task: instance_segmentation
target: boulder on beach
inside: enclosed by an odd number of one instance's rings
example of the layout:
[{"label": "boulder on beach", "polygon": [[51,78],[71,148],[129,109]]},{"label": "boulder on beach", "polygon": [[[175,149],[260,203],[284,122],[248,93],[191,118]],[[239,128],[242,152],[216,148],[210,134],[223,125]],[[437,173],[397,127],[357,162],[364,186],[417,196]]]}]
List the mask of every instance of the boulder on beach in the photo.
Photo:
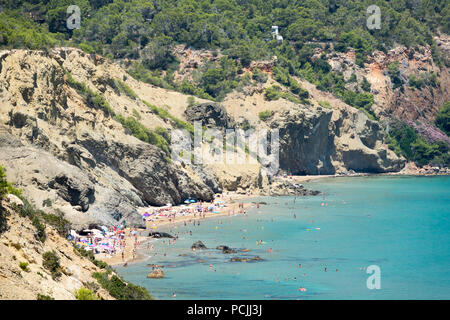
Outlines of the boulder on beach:
[{"label": "boulder on beach", "polygon": [[198,241],[194,243],[191,247],[191,249],[207,249],[207,247],[200,241]]},{"label": "boulder on beach", "polygon": [[154,270],[147,275],[147,278],[164,278],[165,276],[164,272],[160,269],[156,269]]}]

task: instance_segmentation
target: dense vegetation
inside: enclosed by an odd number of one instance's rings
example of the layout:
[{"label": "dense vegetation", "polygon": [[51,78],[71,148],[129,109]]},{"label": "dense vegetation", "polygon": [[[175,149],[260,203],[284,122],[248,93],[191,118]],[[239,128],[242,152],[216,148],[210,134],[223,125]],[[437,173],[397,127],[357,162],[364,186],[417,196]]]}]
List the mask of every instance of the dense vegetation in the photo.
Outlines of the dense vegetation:
[{"label": "dense vegetation", "polygon": [[[157,1],[139,0],[24,0],[4,0],[0,29],[6,33],[1,39],[1,45],[7,46],[40,48],[73,38],[76,43],[83,44],[85,49],[114,57],[136,58],[142,53],[145,57],[145,65],[152,69],[166,67],[175,60],[170,49],[175,43],[183,43],[196,48],[220,48],[226,50],[227,55],[238,58],[245,67],[254,59],[263,58],[272,53],[274,44],[271,40],[271,25],[278,25],[284,38],[300,46],[308,41],[338,41],[340,48],[355,47],[362,55],[376,48],[385,49],[397,42],[410,46],[417,44],[432,44],[432,32],[439,28],[448,34],[450,27],[450,4],[444,0],[395,0],[389,1],[375,0],[311,0],[307,1],[273,0],[198,0],[161,0]],[[380,30],[370,31],[365,28],[367,7],[374,4],[380,6],[383,18]],[[81,10],[81,29],[71,30],[66,27],[67,14],[66,10],[69,5],[78,5]]]},{"label": "dense vegetation", "polygon": [[422,165],[429,164],[439,166],[450,166],[450,160],[449,147],[446,142],[440,141],[432,143],[427,142],[423,137],[421,137],[413,127],[403,122],[396,122],[391,125],[389,130],[387,142],[388,142],[389,146],[396,154],[404,156],[407,160],[416,162],[417,164]]},{"label": "dense vegetation", "polygon": [[[433,45],[432,35],[438,29],[448,34],[450,27],[450,4],[444,0],[394,0],[390,1],[376,0],[312,0],[306,1],[280,0],[157,0],[52,0],[40,1],[34,0],[18,1],[6,0],[0,15],[0,46],[9,47],[43,48],[65,44],[75,45],[87,52],[95,52],[114,59],[129,58],[130,74],[140,80],[204,98],[220,100],[230,91],[246,84],[246,79],[242,76],[242,68],[250,65],[251,61],[278,56],[276,76],[281,83],[289,87],[294,94],[306,95],[288,75],[298,75],[336,94],[352,105],[370,114],[370,96],[343,90],[340,75],[331,73],[324,59],[311,60],[313,50],[322,42],[327,43],[334,42],[336,51],[344,51],[350,48],[356,49],[357,63],[361,65],[374,49],[387,50],[397,43],[411,46],[428,44]],[[214,50],[219,49],[223,55],[219,60],[201,66],[193,82],[186,81],[174,82],[173,74],[178,62],[173,52],[175,44],[184,44],[189,47]],[[382,17],[381,30],[367,30],[367,7],[374,4],[381,8]],[[67,29],[66,23],[68,16],[66,10],[69,5],[79,5],[81,12],[81,29]],[[272,38],[271,25],[277,25],[285,40],[282,45]],[[437,46],[433,46],[435,56],[438,61]]]}]

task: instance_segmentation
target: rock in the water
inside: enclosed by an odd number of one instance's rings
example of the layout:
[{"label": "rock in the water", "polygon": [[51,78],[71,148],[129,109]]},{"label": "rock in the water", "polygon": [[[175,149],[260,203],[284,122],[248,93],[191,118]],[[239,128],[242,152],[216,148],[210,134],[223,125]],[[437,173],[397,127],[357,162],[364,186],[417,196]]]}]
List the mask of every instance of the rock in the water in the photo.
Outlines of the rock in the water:
[{"label": "rock in the water", "polygon": [[254,256],[256,257],[250,257],[252,258],[246,257],[235,257],[231,258],[231,261],[234,262],[245,262],[258,261],[262,261],[263,259],[258,256]]},{"label": "rock in the water", "polygon": [[147,275],[147,278],[154,278],[152,279],[160,278],[164,278],[165,276],[164,272],[160,269],[156,269],[154,270]]},{"label": "rock in the water", "polygon": [[168,233],[162,232],[151,232],[149,235],[149,237],[158,238],[173,238],[171,239],[176,238]]},{"label": "rock in the water", "polygon": [[200,241],[198,241],[194,243],[191,247],[191,249],[207,249],[207,247]]},{"label": "rock in the water", "polygon": [[237,251],[227,246],[223,245],[216,247],[217,250],[221,250],[223,252],[221,253],[227,254],[236,253]]}]

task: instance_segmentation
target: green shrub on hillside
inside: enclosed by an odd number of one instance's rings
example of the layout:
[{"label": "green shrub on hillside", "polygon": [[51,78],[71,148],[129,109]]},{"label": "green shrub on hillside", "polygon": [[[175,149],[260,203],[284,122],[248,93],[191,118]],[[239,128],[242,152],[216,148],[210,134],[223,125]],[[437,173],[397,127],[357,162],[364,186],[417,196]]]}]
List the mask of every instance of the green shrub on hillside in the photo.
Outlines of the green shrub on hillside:
[{"label": "green shrub on hillside", "polygon": [[62,274],[61,270],[60,259],[58,255],[53,251],[47,251],[42,255],[43,259],[43,267],[48,270],[51,274],[53,279],[58,279]]},{"label": "green shrub on hillside", "polygon": [[95,272],[92,276],[98,281],[100,285],[110,293],[110,295],[119,300],[152,300],[152,297],[144,287],[138,286],[124,281],[116,275],[109,276],[109,272]]},{"label": "green shrub on hillside", "polygon": [[193,134],[194,130],[194,129],[193,125],[185,121],[181,120],[177,118],[171,114],[166,110],[160,107],[158,107],[149,103],[145,101],[143,101],[152,111],[162,119],[169,119],[173,122],[176,127],[180,129],[184,129]]},{"label": "green shrub on hillside", "polygon": [[324,108],[330,109],[332,108],[329,102],[327,101],[320,101],[322,100],[318,101],[319,105]]},{"label": "green shrub on hillside", "polygon": [[6,222],[5,210],[1,205],[1,200],[8,194],[13,194],[17,196],[21,199],[24,204],[23,206],[12,205],[12,208],[17,212],[23,217],[27,217],[31,220],[33,225],[36,229],[35,237],[42,242],[45,242],[46,239],[45,226],[41,221],[39,217],[39,213],[22,195],[22,191],[13,187],[11,183],[6,180],[6,173],[3,167],[0,165],[0,232],[5,231],[7,227]]},{"label": "green shrub on hillside", "polygon": [[198,103],[193,96],[189,96],[187,99],[187,103],[188,107],[191,107],[197,105]]},{"label": "green shrub on hillside", "polygon": [[38,214],[41,219],[47,224],[55,228],[58,233],[59,234],[64,237],[66,236],[71,228],[71,223],[63,216],[65,216],[63,212],[57,209],[54,214],[43,212],[45,211],[39,211]]},{"label": "green shrub on hillside", "polygon": [[22,193],[22,191],[21,190],[16,188],[10,183],[6,180],[6,173],[5,169],[1,166],[0,167],[0,201],[5,196],[8,194],[13,194],[20,197]]},{"label": "green shrub on hillside", "polygon": [[23,271],[28,272],[29,270],[29,263],[27,262],[21,262],[20,261],[19,266]]},{"label": "green shrub on hillside", "polygon": [[41,220],[40,217],[40,212],[36,210],[32,204],[26,199],[24,197],[20,196],[21,199],[24,205],[23,206],[19,206],[13,205],[13,208],[18,212],[20,216],[24,217],[28,217],[31,221],[33,225],[36,229],[36,232],[35,237],[42,242],[45,242],[46,238],[45,225]]},{"label": "green shrub on hillside", "polygon": [[273,86],[266,88],[264,95],[265,99],[269,101],[271,101],[279,99],[281,94],[281,87],[276,85],[273,85]]},{"label": "green shrub on hillside", "polygon": [[361,83],[361,89],[367,92],[370,92],[371,90],[371,86],[370,82],[365,78],[367,77],[363,77],[363,79]]},{"label": "green shrub on hillside", "polygon": [[264,110],[266,111],[262,111],[258,113],[258,116],[261,121],[265,121],[272,116],[272,112],[268,110]]},{"label": "green shrub on hillside", "polygon": [[75,245],[74,246],[74,251],[77,255],[88,258],[91,262],[99,268],[102,269],[106,270],[108,272],[112,271],[111,267],[105,262],[100,260],[97,260],[95,257],[94,253],[91,251],[86,251],[83,247],[79,247]]},{"label": "green shrub on hillside", "polygon": [[426,85],[426,81],[423,75],[416,76],[414,74],[410,76],[409,81],[409,86],[420,90],[422,88]]},{"label": "green shrub on hillside", "polygon": [[435,123],[438,128],[439,128],[449,136],[450,136],[450,101],[448,101],[444,103],[444,104],[440,109],[437,114],[435,119]]},{"label": "green shrub on hillside", "polygon": [[48,295],[45,295],[38,293],[36,299],[39,300],[55,300],[54,298]]},{"label": "green shrub on hillside", "polygon": [[402,86],[403,85],[403,81],[400,76],[400,73],[398,63],[396,60],[395,62],[391,62],[391,63],[387,65],[388,73],[389,76],[393,85],[393,89],[395,89]]},{"label": "green shrub on hillside", "polygon": [[163,137],[157,133],[149,129],[143,125],[133,117],[128,117],[126,118],[121,115],[118,115],[113,118],[117,121],[122,124],[123,128],[129,129],[133,136],[144,142],[157,146],[167,154],[169,153],[169,148],[168,141]]},{"label": "green shrub on hillside", "polygon": [[104,111],[106,115],[114,116],[115,112],[109,104],[104,98],[104,97],[96,93],[90,89],[83,83],[81,83],[75,80],[70,73],[66,71],[67,81],[68,85],[75,89],[84,99],[87,106]]},{"label": "green shrub on hillside", "polygon": [[79,300],[98,300],[98,298],[95,293],[92,290],[82,287],[76,291],[75,292],[74,294],[76,299]]},{"label": "green shrub on hillside", "polygon": [[252,72],[252,79],[255,81],[259,83],[266,83],[268,79],[268,75],[260,70],[261,69],[255,68],[254,68]]},{"label": "green shrub on hillside", "polygon": [[122,81],[118,79],[114,79],[115,83],[120,92],[123,93],[130,98],[134,100],[136,100],[138,97],[136,93],[125,83]]}]

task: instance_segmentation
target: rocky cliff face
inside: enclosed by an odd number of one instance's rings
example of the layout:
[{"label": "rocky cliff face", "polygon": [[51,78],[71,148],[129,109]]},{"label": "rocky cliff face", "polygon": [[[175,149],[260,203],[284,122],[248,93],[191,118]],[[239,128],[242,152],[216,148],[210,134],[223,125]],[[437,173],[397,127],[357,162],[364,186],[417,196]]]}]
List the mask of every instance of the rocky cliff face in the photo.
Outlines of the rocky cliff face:
[{"label": "rocky cliff face", "polygon": [[306,106],[299,106],[295,109],[287,110],[276,114],[268,124],[272,128],[280,128],[280,168],[292,174],[325,174],[346,173],[351,170],[358,172],[368,172],[375,173],[397,171],[403,167],[404,162],[399,158],[383,144],[384,133],[377,122],[369,120],[364,113],[349,109],[317,109],[313,111]]},{"label": "rocky cliff face", "polygon": [[[332,108],[327,109],[319,107],[313,90],[302,83],[313,94],[312,105],[299,105],[283,99],[276,101],[264,101],[263,88],[274,83],[272,79],[259,89],[243,93],[232,93],[220,104],[202,100],[199,105],[188,108],[188,96],[142,83],[133,79],[119,66],[99,56],[86,54],[77,49],[59,48],[49,52],[16,50],[0,52],[0,162],[7,170],[8,179],[24,189],[24,193],[39,208],[43,208],[43,201],[49,199],[52,203],[52,209],[63,211],[68,219],[80,228],[91,223],[114,224],[126,220],[129,225],[140,226],[142,222],[136,208],[148,205],[160,205],[180,203],[189,197],[211,201],[215,192],[225,190],[261,192],[267,194],[278,194],[272,179],[261,173],[261,165],[257,163],[243,166],[229,165],[183,166],[170,162],[166,153],[156,146],[138,140],[116,120],[102,110],[93,108],[78,91],[68,85],[67,71],[77,81],[85,84],[87,88],[104,97],[116,114],[133,118],[149,129],[162,128],[168,130],[177,127],[175,122],[148,107],[148,102],[182,120],[191,121],[201,120],[205,127],[230,128],[241,126],[243,118],[252,128],[278,128],[280,132],[280,169],[284,172],[299,174],[322,174],[345,173],[351,170],[362,172],[383,172],[400,170],[404,162],[387,149],[383,142],[384,134],[377,123],[368,119],[362,112],[329,98]],[[258,112],[267,109],[275,113],[268,121],[259,121]],[[124,82],[134,93],[119,92],[114,84],[115,80]]]},{"label": "rocky cliff face", "polygon": [[[68,87],[62,66],[79,75],[78,80],[88,83],[93,91],[102,89],[109,101],[125,99],[121,97],[106,95],[111,88],[104,87],[104,70],[95,68],[95,63],[102,64],[94,57],[87,57],[79,50],[67,51],[63,50],[50,53],[17,50],[2,52],[0,56],[0,143],[2,151],[0,161],[7,170],[8,178],[24,189],[26,196],[34,200],[36,207],[41,208],[43,200],[49,198],[53,204],[53,208],[62,210],[75,225],[81,227],[91,223],[116,224],[124,219],[131,225],[142,225],[141,217],[136,210],[137,206],[175,204],[189,197],[206,200],[212,200],[214,191],[192,172],[172,164],[160,148],[140,141],[125,131],[120,124],[100,110],[90,108],[74,89]],[[135,102],[136,107],[144,114],[150,113],[148,108]],[[83,56],[90,64],[82,64]]]},{"label": "rocky cliff face", "polygon": [[[445,66],[439,67],[433,58],[431,46],[417,46],[416,48],[396,47],[386,52],[376,51],[371,54],[363,67],[357,65],[354,50],[344,53],[334,52],[326,55],[327,60],[335,72],[342,72],[347,81],[352,75],[356,75],[356,82],[346,85],[350,89],[360,88],[364,76],[371,85],[371,92],[374,96],[375,102],[371,109],[383,120],[391,118],[414,121],[432,125],[436,114],[439,109],[450,97],[450,76]],[[450,36],[443,34],[435,39],[448,58]],[[395,86],[389,73],[389,65],[397,64],[398,72],[398,77],[402,84]],[[413,78],[424,80],[425,85],[418,88],[413,85]],[[317,58],[322,54],[322,50],[318,49],[316,54]]]}]

